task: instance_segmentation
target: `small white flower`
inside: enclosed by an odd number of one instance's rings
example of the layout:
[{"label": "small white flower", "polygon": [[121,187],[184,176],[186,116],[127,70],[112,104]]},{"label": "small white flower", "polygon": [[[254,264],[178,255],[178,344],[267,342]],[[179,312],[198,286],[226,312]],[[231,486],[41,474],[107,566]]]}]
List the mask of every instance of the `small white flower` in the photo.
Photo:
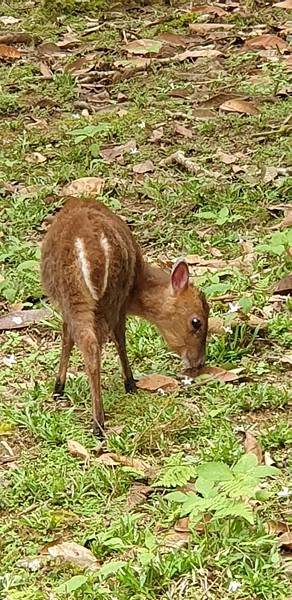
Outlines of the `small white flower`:
[{"label": "small white flower", "polygon": [[136,148],[130,148],[130,150],[129,150],[131,154],[137,154],[138,153],[138,149]]},{"label": "small white flower", "polygon": [[160,395],[164,396],[165,395],[165,391],[161,388],[158,388],[157,391]]},{"label": "small white flower", "polygon": [[14,316],[13,318],[12,316],[12,320],[14,323],[19,325],[20,324],[24,321],[23,320],[22,318],[18,316]]},{"label": "small white flower", "polygon": [[140,121],[142,122],[138,124],[138,127],[142,128],[140,129],[145,129],[146,123],[145,125],[145,121]]},{"label": "small white flower", "polygon": [[12,365],[16,363],[16,360],[15,355],[12,354],[8,356],[3,358],[3,363],[8,367],[12,367]]},{"label": "small white flower", "polygon": [[181,381],[182,384],[185,385],[191,385],[193,382],[193,378],[186,376],[184,376]]},{"label": "small white flower", "polygon": [[286,486],[284,486],[282,490],[279,490],[281,491],[277,493],[278,497],[288,497],[290,495],[289,492],[289,488]]},{"label": "small white flower", "polygon": [[240,309],[240,305],[238,303],[234,303],[230,302],[228,303],[229,307],[229,312],[232,313],[238,312]]},{"label": "small white flower", "polygon": [[223,326],[224,331],[227,333],[232,333],[232,329],[231,326]]},{"label": "small white flower", "polygon": [[241,584],[239,582],[235,581],[231,581],[228,588],[228,592],[235,592],[239,589],[241,588]]}]

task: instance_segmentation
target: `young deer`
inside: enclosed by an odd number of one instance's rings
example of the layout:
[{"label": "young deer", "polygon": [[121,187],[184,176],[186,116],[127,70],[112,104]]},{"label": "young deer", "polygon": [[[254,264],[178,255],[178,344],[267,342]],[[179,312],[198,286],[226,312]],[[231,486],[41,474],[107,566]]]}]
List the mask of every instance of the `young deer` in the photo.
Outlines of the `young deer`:
[{"label": "young deer", "polygon": [[204,364],[208,317],[208,306],[203,293],[190,284],[187,263],[182,259],[178,259],[170,274],[145,262],[139,247],[125,222],[103,205],[95,201],[70,198],[54,218],[42,244],[42,277],[43,285],[49,297],[62,313],[63,324],[62,352],[54,393],[59,396],[63,393],[70,354],[75,343],[83,355],[92,393],[94,433],[102,432],[104,425],[104,414],[101,396],[100,377],[101,349],[107,338],[111,337],[115,343],[120,359],[125,380],[126,392],[134,392],[136,388],[126,351],[125,336],[126,315],[131,314],[145,318],[157,326],[170,348],[180,355],[188,368],[198,368]]}]

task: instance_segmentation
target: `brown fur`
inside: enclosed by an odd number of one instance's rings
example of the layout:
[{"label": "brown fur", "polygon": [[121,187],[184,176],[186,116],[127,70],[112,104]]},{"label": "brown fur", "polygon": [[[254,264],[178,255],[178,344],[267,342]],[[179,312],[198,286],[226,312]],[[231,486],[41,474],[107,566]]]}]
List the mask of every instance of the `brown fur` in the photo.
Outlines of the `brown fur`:
[{"label": "brown fur", "polygon": [[[125,222],[103,205],[95,201],[71,198],[55,217],[44,239],[42,246],[42,277],[43,285],[50,299],[61,311],[63,318],[63,334],[62,351],[55,393],[63,393],[70,354],[74,344],[78,346],[83,356],[90,383],[93,403],[93,418],[96,431],[104,429],[104,415],[100,390],[100,367],[102,347],[109,335],[114,340],[119,354],[124,374],[126,391],[135,391],[135,384],[127,356],[125,342],[125,327],[126,315],[130,313],[147,319],[156,325],[171,348],[186,360],[189,366],[196,367],[203,363],[207,330],[208,306],[202,293],[188,283],[176,290],[170,275],[144,261],[138,245]],[[90,276],[91,290],[87,287],[76,248],[76,238],[82,241]],[[192,330],[191,321],[194,316],[201,320],[201,330],[195,334]],[[105,237],[109,258],[107,279],[105,261],[107,252],[100,243]]]}]

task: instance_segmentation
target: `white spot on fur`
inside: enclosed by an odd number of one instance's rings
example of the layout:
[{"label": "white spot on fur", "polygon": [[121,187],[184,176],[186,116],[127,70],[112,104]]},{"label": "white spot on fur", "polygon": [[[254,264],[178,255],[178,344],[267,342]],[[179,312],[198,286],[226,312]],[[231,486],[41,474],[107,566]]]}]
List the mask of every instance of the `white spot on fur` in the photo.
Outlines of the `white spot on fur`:
[{"label": "white spot on fur", "polygon": [[83,241],[81,238],[77,238],[75,242],[75,246],[81,271],[86,285],[92,297],[96,300],[98,300],[98,297],[91,281],[90,268],[86,255]]},{"label": "white spot on fur", "polygon": [[109,271],[110,257],[110,246],[108,240],[104,234],[102,234],[101,237],[100,243],[102,248],[104,252],[105,261],[104,262],[104,279],[101,294],[101,296],[103,296],[105,292],[107,287]]}]

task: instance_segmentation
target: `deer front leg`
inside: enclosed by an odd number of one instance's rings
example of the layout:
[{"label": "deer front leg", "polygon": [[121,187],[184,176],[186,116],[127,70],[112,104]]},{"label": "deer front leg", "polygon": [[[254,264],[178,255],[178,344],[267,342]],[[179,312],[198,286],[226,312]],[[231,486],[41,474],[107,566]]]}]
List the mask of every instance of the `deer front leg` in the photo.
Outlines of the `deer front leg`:
[{"label": "deer front leg", "polygon": [[113,339],[115,343],[119,356],[121,363],[124,376],[124,381],[125,391],[128,393],[135,393],[137,390],[136,384],[133,375],[129,362],[126,349],[125,329],[126,317],[122,316],[118,324],[115,328],[113,332]]}]

